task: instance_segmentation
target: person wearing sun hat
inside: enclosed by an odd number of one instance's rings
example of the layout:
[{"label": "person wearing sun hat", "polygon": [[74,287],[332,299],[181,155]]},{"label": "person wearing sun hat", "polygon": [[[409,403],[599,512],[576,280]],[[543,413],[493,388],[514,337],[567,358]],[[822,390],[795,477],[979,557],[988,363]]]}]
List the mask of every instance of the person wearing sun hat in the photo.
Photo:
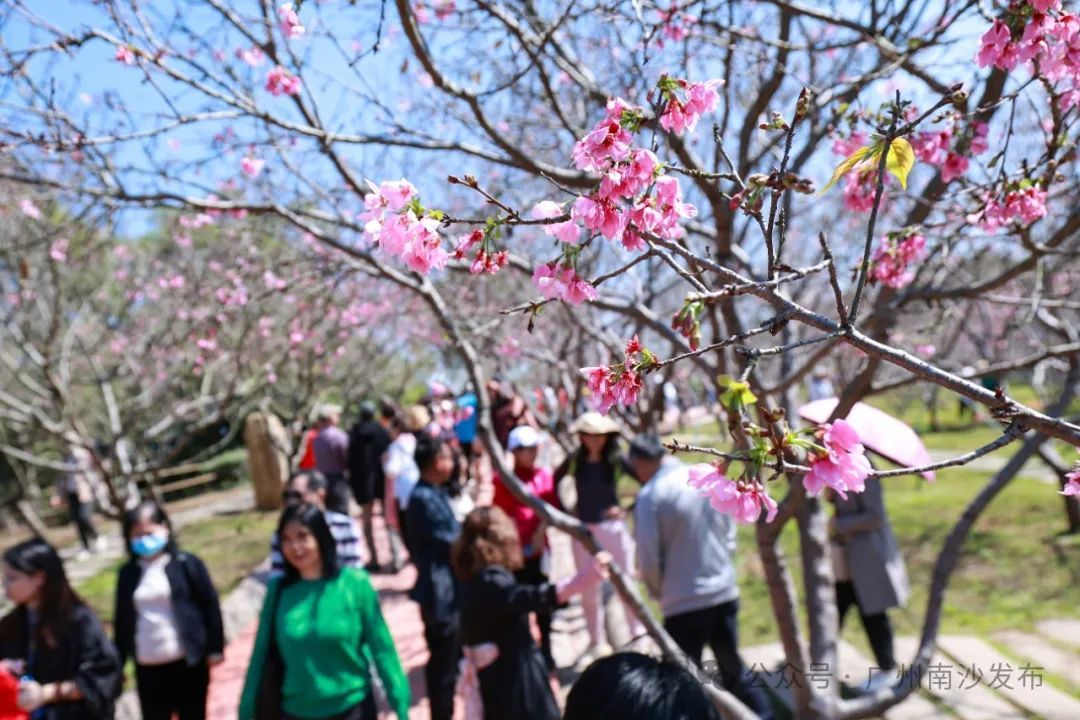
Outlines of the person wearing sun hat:
[{"label": "person wearing sun hat", "polygon": [[[565,509],[574,514],[587,526],[603,550],[607,551],[618,564],[633,575],[634,543],[626,524],[624,512],[619,504],[616,490],[620,481],[629,478],[621,452],[619,439],[620,425],[611,418],[590,410],[583,414],[571,426],[570,431],[578,435],[579,447],[568,456],[555,473],[555,482]],[[582,593],[582,602],[590,644],[577,663],[582,668],[598,657],[611,651],[610,645],[605,639],[604,607],[601,601],[602,587],[596,586]],[[631,640],[645,631],[632,608],[625,602],[623,606]],[[576,565],[580,569],[588,566],[593,561],[589,550],[575,541],[573,551]]]}]

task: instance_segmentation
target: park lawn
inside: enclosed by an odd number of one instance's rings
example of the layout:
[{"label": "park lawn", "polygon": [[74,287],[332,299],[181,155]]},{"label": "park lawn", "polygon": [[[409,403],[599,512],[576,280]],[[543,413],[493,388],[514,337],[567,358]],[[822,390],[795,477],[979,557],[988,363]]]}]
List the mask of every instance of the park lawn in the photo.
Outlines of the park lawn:
[{"label": "park lawn", "polygon": [[[177,532],[177,537],[183,549],[198,556],[206,563],[218,592],[223,595],[233,589],[267,557],[270,537],[276,528],[278,513],[247,511],[233,514],[215,516],[187,524]],[[103,621],[110,626],[113,618],[115,586],[117,571],[123,561],[118,561],[114,565],[83,582],[76,589],[95,610]]]},{"label": "park lawn", "polygon": [[[992,631],[1007,629],[1030,630],[1038,619],[1075,617],[1080,571],[1080,542],[1061,536],[1065,523],[1060,499],[1049,484],[1020,476],[998,495],[971,530],[945,596],[940,633],[972,634],[989,641]],[[945,537],[969,501],[987,481],[987,473],[968,469],[941,470],[934,485],[906,477],[886,480],[886,506],[907,565],[913,595],[906,608],[890,611],[896,635],[919,636],[934,562]],[[741,592],[740,643],[748,645],[775,641],[778,637],[751,526],[739,527]],[[802,580],[795,523],[786,528],[780,543],[788,559],[802,610]],[[868,656],[873,657],[855,612],[848,616],[843,637]],[[1048,674],[1047,681],[1080,697],[1080,688]]]}]

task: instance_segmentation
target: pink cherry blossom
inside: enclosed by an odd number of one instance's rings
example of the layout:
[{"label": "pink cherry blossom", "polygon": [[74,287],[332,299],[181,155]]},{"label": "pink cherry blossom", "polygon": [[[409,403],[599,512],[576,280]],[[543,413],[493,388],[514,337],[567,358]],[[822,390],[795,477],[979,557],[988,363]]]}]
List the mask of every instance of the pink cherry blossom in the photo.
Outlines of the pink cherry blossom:
[{"label": "pink cherry blossom", "polygon": [[962,176],[967,170],[969,166],[969,161],[967,157],[950,152],[947,157],[941,171],[941,177],[944,182],[950,182],[956,178]]},{"label": "pink cherry blossom", "polygon": [[560,299],[574,305],[590,300],[594,300],[597,296],[595,287],[579,276],[572,267],[561,267],[555,262],[538,265],[534,272],[532,279],[534,285],[545,299]]},{"label": "pink cherry blossom", "polygon": [[300,93],[301,85],[300,79],[295,76],[282,66],[278,65],[271,69],[268,73],[266,79],[265,89],[274,96],[287,95],[297,95]]},{"label": "pink cherry blossom", "polygon": [[257,67],[263,64],[266,60],[265,52],[259,46],[252,46],[251,48],[243,49],[237,49],[236,54],[237,58],[251,67]]},{"label": "pink cherry blossom", "polygon": [[130,47],[126,45],[117,45],[114,57],[115,60],[129,66],[134,64],[136,60],[136,56]]},{"label": "pink cherry blossom", "polygon": [[871,274],[871,278],[893,288],[902,288],[914,280],[914,271],[909,269],[909,265],[921,261],[925,256],[926,239],[918,234],[913,233],[900,240],[890,237],[885,239],[875,252]]},{"label": "pink cherry blossom", "polygon": [[621,161],[629,154],[633,138],[629,131],[622,127],[622,118],[625,111],[638,109],[618,97],[608,100],[605,118],[592,129],[586,136],[576,143],[571,155],[578,169],[589,171],[605,171],[610,163]]},{"label": "pink cherry blossom", "polygon": [[675,91],[668,92],[668,99],[659,121],[661,126],[669,132],[676,134],[695,130],[700,117],[705,113],[715,110],[719,103],[719,96],[716,87],[720,84],[720,80],[712,80],[701,83],[691,83],[685,80],[675,81],[683,90],[684,97],[680,99]]},{"label": "pink cherry blossom", "polygon": [[275,291],[287,289],[288,285],[288,282],[268,269],[263,272],[263,281],[267,289]]},{"label": "pink cherry blossom", "polygon": [[69,246],[69,241],[65,238],[58,238],[51,244],[49,254],[50,258],[57,262],[66,262],[67,258],[67,253]]},{"label": "pink cherry blossom", "polygon": [[1066,474],[1066,483],[1063,490],[1058,493],[1068,497],[1080,498],[1080,467]]},{"label": "pink cherry blossom", "polygon": [[600,232],[604,237],[610,240],[618,240],[624,230],[627,218],[613,201],[592,196],[580,196],[575,202],[572,209],[572,216],[574,220],[583,224],[587,229]]},{"label": "pink cherry blossom", "polygon": [[[870,212],[873,207],[875,187],[875,172],[860,172],[856,171],[848,174],[845,179],[845,184],[843,192],[845,208],[857,212]],[[883,206],[885,200],[885,192],[883,190],[881,202]]]},{"label": "pink cherry blossom", "polygon": [[306,31],[297,14],[292,3],[284,3],[278,7],[278,15],[281,31],[284,37],[288,39],[296,39],[302,37]]},{"label": "pink cherry blossom", "polygon": [[1030,225],[1047,214],[1046,201],[1047,194],[1045,190],[1033,186],[1008,192],[1001,201],[987,195],[983,210],[968,216],[968,222],[979,224],[989,232],[993,232],[1012,223],[1013,219],[1019,219],[1024,226]]},{"label": "pink cherry blossom", "polygon": [[835,139],[831,147],[831,151],[835,154],[846,157],[851,155],[861,148],[867,146],[868,140],[866,133],[860,131],[856,131],[846,138],[842,137]]},{"label": "pink cherry blossom", "polygon": [[[565,244],[574,245],[580,240],[581,228],[574,221],[564,221],[544,225],[545,234],[558,239]],[[548,219],[562,216],[565,212],[560,204],[551,201],[541,201],[534,206],[531,214],[534,219]]]},{"label": "pink cherry blossom", "polygon": [[832,423],[828,423],[823,426],[823,441],[830,454],[854,453],[863,451],[864,449],[858,434],[854,427],[844,419],[838,419]]},{"label": "pink cherry blossom", "polygon": [[437,20],[444,20],[451,16],[455,12],[456,8],[455,0],[435,0],[433,3],[433,9]]},{"label": "pink cherry blossom", "polygon": [[714,510],[732,515],[736,522],[745,523],[753,523],[757,521],[763,508],[766,513],[766,522],[772,522],[777,512],[777,504],[769,495],[762,484],[754,480],[742,480],[734,481],[726,477],[717,466],[708,464],[697,464],[690,467],[688,484],[706,496]]},{"label": "pink cherry blossom", "polygon": [[804,487],[812,497],[827,487],[831,488],[846,500],[847,492],[862,492],[865,488],[865,480],[872,470],[869,462],[865,455],[865,449],[854,427],[841,418],[822,427],[821,434],[826,453],[812,458],[809,471],[803,478]]},{"label": "pink cherry blossom", "polygon": [[976,57],[977,64],[981,67],[993,65],[1002,69],[1012,69],[1017,63],[1015,49],[1011,50],[1011,33],[1007,25],[1000,20],[996,20],[991,27],[982,35],[980,47]]},{"label": "pink cherry blossom", "polygon": [[42,214],[40,210],[30,198],[24,198],[19,200],[19,209],[24,215],[34,220],[41,220]]},{"label": "pink cherry blossom", "polygon": [[259,158],[248,156],[244,156],[241,161],[241,168],[243,173],[249,178],[254,179],[258,177],[264,169],[265,161]]}]

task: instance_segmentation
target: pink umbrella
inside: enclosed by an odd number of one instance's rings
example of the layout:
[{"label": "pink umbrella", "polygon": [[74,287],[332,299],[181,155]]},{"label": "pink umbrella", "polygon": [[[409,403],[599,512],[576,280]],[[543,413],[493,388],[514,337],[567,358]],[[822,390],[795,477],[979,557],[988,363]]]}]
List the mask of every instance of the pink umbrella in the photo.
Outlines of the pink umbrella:
[{"label": "pink umbrella", "polygon": [[[868,404],[857,402],[845,419],[856,429],[865,447],[904,467],[916,467],[931,464],[933,461],[926,447],[913,429],[902,421]],[[838,398],[826,398],[805,404],[798,409],[799,416],[810,422],[821,424],[827,421],[838,403]],[[927,471],[921,474],[929,481],[935,481],[935,472]]]}]

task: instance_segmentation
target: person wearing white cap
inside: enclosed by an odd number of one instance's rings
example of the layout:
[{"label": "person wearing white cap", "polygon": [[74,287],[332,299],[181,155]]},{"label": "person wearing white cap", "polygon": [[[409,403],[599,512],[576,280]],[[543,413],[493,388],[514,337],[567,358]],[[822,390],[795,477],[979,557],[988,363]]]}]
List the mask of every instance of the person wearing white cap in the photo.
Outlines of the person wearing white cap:
[{"label": "person wearing white cap", "polygon": [[[616,489],[621,479],[630,479],[623,462],[618,438],[620,427],[613,419],[595,412],[586,412],[575,421],[569,430],[578,434],[580,448],[569,455],[556,472],[555,481],[560,490],[560,497],[564,497],[560,483],[565,477],[565,485],[572,485],[573,503],[568,496],[563,503],[567,511],[574,513],[587,526],[598,543],[622,567],[633,575],[634,543],[626,525],[623,511],[619,504]],[[582,668],[598,657],[610,652],[610,645],[604,641],[604,610],[601,587],[597,586],[582,593],[582,603],[590,643],[577,663]],[[631,640],[644,634],[644,628],[631,607],[624,602],[624,612]],[[579,570],[592,563],[591,553],[579,543],[574,542],[573,547],[575,562]]]},{"label": "person wearing white cap", "polygon": [[[514,573],[516,580],[524,585],[538,585],[551,582],[543,565],[547,548],[546,529],[542,520],[533,509],[513,496],[497,474],[494,478],[494,493],[493,504],[503,510],[514,523],[517,529],[523,557],[523,566]],[[513,456],[515,474],[527,491],[555,507],[560,507],[551,470],[536,466],[540,436],[536,429],[530,426],[522,425],[515,428],[509,433],[507,445]],[[555,666],[551,648],[551,631],[552,615],[549,609],[541,609],[536,612],[537,624],[540,631],[542,656],[549,671],[554,671]]]}]

